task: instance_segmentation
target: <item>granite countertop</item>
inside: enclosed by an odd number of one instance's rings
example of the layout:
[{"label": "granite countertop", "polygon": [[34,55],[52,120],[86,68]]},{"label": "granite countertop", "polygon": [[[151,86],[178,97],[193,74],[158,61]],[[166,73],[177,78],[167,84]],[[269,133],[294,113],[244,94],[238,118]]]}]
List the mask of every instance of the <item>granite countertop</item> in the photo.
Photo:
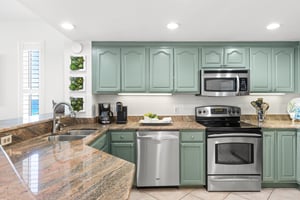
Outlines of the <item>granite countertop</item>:
[{"label": "granite countertop", "polygon": [[172,124],[160,126],[155,125],[149,126],[141,125],[136,121],[131,121],[126,124],[118,124],[102,125],[97,123],[89,124],[80,124],[66,128],[65,132],[70,129],[93,128],[98,129],[95,133],[90,135],[83,139],[69,142],[48,142],[47,137],[50,133],[24,141],[20,143],[6,147],[4,152],[0,150],[0,158],[0,178],[9,173],[5,180],[0,180],[0,191],[4,191],[8,199],[79,199],[127,199],[132,186],[135,168],[134,164],[93,148],[87,145],[108,130],[166,130],[193,129],[204,130],[205,127],[193,121],[174,121]]},{"label": "granite countertop", "polygon": [[[9,155],[10,159],[3,156],[0,157],[0,171],[1,175],[0,188],[1,192],[6,194],[6,198],[1,199],[42,199],[52,200],[65,199],[88,200],[97,199],[127,199],[132,186],[135,168],[134,164],[93,148],[87,145],[106,131],[108,128],[102,128],[96,125],[100,129],[95,133],[83,139],[70,142],[49,142],[46,136],[37,137],[6,148],[1,154],[5,155],[5,152]],[[2,181],[2,176],[4,178],[10,168],[9,175],[6,176],[6,182]],[[11,159],[12,165],[8,164]],[[91,127],[92,126],[86,125],[86,127]]]},{"label": "granite countertop", "polygon": [[[127,199],[132,186],[135,168],[134,164],[93,148],[87,145],[108,130],[203,130],[206,128],[199,124],[192,118],[180,119],[175,118],[174,123],[167,125],[143,125],[139,124],[137,119],[130,120],[127,124],[117,124],[103,125],[96,123],[87,124],[87,123],[68,127],[65,131],[69,129],[92,128],[98,129],[97,131],[83,139],[70,142],[48,142],[47,137],[50,133],[24,141],[20,143],[6,147],[4,152],[0,147],[0,191],[5,191],[0,193],[0,199],[58,199]],[[300,121],[293,122],[285,117],[281,118],[270,118],[263,123],[259,125],[263,128],[289,128],[296,129],[300,128]],[[254,125],[258,124],[256,118],[252,116],[244,116],[241,120]]]}]

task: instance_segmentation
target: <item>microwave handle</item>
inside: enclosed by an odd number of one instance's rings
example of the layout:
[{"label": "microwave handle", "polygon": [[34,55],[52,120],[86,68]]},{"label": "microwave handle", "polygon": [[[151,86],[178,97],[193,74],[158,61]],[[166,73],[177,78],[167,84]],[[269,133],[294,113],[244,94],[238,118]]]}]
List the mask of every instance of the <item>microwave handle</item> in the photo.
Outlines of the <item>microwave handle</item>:
[{"label": "microwave handle", "polygon": [[238,75],[236,76],[237,82],[237,88],[236,95],[239,95],[240,87],[240,80]]}]

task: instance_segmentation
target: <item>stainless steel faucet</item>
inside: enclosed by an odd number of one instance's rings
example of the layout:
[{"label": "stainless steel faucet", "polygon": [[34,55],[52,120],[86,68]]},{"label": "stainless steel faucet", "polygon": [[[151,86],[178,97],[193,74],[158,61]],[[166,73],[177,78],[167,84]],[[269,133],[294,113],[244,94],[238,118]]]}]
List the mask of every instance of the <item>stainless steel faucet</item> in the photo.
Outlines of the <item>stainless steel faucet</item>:
[{"label": "stainless steel faucet", "polygon": [[60,109],[62,108],[62,105],[64,105],[68,106],[70,112],[70,116],[73,117],[77,116],[76,115],[74,111],[73,110],[72,106],[68,103],[64,102],[62,102],[55,104],[53,107],[53,125],[52,134],[55,134],[57,131],[61,126],[62,125],[58,119],[58,121],[56,120],[57,116],[57,114],[64,114],[64,109]]}]

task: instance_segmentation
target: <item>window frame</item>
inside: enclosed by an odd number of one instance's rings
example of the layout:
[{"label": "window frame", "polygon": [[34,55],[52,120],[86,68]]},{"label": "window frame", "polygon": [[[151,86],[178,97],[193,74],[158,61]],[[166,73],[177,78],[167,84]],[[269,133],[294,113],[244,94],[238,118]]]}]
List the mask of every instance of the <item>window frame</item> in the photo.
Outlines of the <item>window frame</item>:
[{"label": "window frame", "polygon": [[19,45],[19,71],[18,77],[19,83],[19,89],[18,96],[19,94],[18,112],[19,117],[26,118],[32,117],[31,115],[25,116],[23,113],[23,108],[24,108],[23,104],[24,99],[25,91],[23,87],[23,81],[24,83],[23,76],[24,78],[23,71],[24,68],[23,63],[23,54],[24,50],[37,49],[39,50],[39,87],[38,89],[29,91],[30,94],[33,91],[37,92],[39,96],[39,114],[33,116],[37,116],[43,113],[44,113],[44,95],[42,91],[44,91],[44,83],[43,85],[44,79],[44,50],[44,42],[40,41],[38,42],[20,42]]}]

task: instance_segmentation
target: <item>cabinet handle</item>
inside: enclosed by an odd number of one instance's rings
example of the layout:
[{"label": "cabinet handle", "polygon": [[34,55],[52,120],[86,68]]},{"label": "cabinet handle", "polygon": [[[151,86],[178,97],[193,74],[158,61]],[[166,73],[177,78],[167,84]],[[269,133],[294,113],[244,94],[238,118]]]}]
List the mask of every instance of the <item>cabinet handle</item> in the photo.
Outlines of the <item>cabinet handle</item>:
[{"label": "cabinet handle", "polygon": [[120,139],[124,139],[124,136],[120,136]]},{"label": "cabinet handle", "polygon": [[191,136],[192,139],[194,139],[194,136]]}]

